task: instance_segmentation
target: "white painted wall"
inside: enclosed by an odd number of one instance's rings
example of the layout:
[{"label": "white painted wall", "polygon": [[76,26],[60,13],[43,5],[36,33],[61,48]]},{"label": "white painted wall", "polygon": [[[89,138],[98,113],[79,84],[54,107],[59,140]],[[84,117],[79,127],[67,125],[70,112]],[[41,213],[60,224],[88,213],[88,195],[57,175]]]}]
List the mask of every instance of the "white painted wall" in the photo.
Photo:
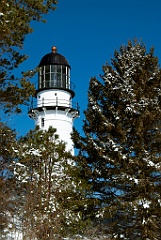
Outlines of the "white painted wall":
[{"label": "white painted wall", "polygon": [[[37,95],[37,109],[34,109],[35,115],[35,124],[39,126],[41,130],[46,130],[51,126],[57,130],[57,134],[59,135],[59,139],[64,141],[66,144],[66,150],[69,150],[74,156],[74,150],[73,143],[71,139],[71,135],[73,128],[73,121],[74,119],[72,115],[69,111],[72,106],[72,100],[70,92],[58,89],[48,89],[46,90],[40,91]],[[53,107],[53,109],[47,109],[47,107]],[[64,110],[63,110],[58,107],[65,107]],[[44,125],[43,127],[43,123],[44,121]]]},{"label": "white painted wall", "polygon": [[40,107],[44,105],[47,106],[56,106],[58,103],[58,106],[62,106],[71,107],[71,94],[68,92],[63,90],[53,89],[47,89],[49,90],[44,90],[38,93],[37,96],[37,107]]},{"label": "white painted wall", "polygon": [[[45,110],[37,112],[37,117],[35,122],[42,130],[46,130],[51,126],[57,130],[57,134],[59,135],[59,139],[64,141],[67,145],[66,144],[66,149],[72,151],[70,152],[74,153],[73,143],[71,139],[71,135],[73,127],[73,119],[70,113],[64,111],[58,110]],[[42,119],[44,119],[44,126],[42,126]]]}]

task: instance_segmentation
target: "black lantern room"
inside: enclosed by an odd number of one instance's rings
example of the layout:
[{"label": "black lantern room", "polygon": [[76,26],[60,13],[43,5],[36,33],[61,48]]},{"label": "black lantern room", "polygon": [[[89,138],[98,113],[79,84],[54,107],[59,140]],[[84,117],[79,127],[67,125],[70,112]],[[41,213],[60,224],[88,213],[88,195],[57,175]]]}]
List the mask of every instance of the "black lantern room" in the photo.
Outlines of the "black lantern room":
[{"label": "black lantern room", "polygon": [[68,61],[67,60],[64,56],[58,53],[57,54],[57,49],[56,47],[52,47],[52,52],[45,55],[41,60],[39,65],[39,69],[38,88],[38,92],[45,89],[55,88],[59,89],[63,89],[69,91],[74,95],[74,93],[71,89],[70,78],[70,70],[71,68]]}]

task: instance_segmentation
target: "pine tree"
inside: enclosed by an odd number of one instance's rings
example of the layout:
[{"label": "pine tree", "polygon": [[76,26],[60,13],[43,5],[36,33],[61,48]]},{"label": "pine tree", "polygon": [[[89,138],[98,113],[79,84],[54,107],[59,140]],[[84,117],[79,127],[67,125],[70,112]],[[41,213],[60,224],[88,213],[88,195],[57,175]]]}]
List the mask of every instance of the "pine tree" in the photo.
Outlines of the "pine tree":
[{"label": "pine tree", "polygon": [[[93,77],[90,81],[88,96],[88,106],[85,112],[85,119],[83,127],[85,137],[81,137],[77,131],[74,131],[73,138],[75,145],[79,150],[79,159],[84,163],[84,170],[83,177],[87,179],[91,182],[93,190],[93,195],[97,200],[97,204],[94,208],[102,211],[102,217],[98,221],[104,222],[103,227],[111,237],[129,239],[161,239],[161,233],[160,231],[161,227],[161,70],[158,63],[158,58],[154,56],[154,49],[151,49],[147,54],[145,45],[136,41],[133,42],[129,41],[127,46],[121,46],[119,51],[115,51],[114,56],[111,60],[111,65],[107,63],[103,68],[103,75],[100,76],[100,81]],[[95,221],[98,222],[95,217]]]},{"label": "pine tree", "polygon": [[31,77],[35,74],[36,70],[23,72],[21,77],[15,75],[14,70],[19,67],[19,65],[27,59],[27,55],[20,53],[24,45],[24,41],[27,35],[33,31],[31,24],[32,21],[44,21],[44,15],[48,13],[50,9],[51,10],[55,10],[56,0],[42,0],[44,1],[39,0],[35,1],[31,0],[19,0],[15,1],[9,0],[2,0],[0,8],[0,30],[1,34],[0,49],[0,64],[1,68],[0,73],[0,88],[1,108],[5,109],[5,113],[9,111],[14,110],[18,113],[20,111],[19,104],[26,103],[30,95],[34,93],[34,86],[30,82]]},{"label": "pine tree", "polygon": [[17,217],[15,218],[17,226],[17,233],[21,233],[24,239],[42,239],[46,240],[55,239],[63,239],[63,236],[72,236],[86,228],[88,222],[88,218],[85,222],[82,217],[82,214],[85,210],[88,201],[84,196],[84,182],[80,182],[78,175],[79,169],[72,164],[74,159],[70,152],[65,152],[65,144],[59,140],[55,130],[51,128],[47,131],[37,130],[31,131],[24,137],[19,140],[19,148],[14,151],[18,153],[14,173],[17,190],[17,195],[16,199],[17,203]]},{"label": "pine tree", "polygon": [[1,239],[7,240],[7,234],[9,233],[12,222],[11,216],[14,216],[16,203],[13,199],[13,195],[15,194],[15,183],[13,177],[12,179],[13,173],[13,167],[12,163],[16,158],[16,154],[14,150],[15,149],[17,148],[16,135],[15,131],[12,130],[4,124],[0,122],[0,176],[0,233]]}]

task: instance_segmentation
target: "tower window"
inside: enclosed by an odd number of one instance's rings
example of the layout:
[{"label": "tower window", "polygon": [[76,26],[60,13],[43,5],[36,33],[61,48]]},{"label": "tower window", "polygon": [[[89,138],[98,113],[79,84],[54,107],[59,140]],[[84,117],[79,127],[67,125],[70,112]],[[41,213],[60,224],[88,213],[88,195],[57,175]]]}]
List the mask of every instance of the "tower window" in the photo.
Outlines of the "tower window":
[{"label": "tower window", "polygon": [[41,118],[41,127],[44,127],[44,118]]},{"label": "tower window", "polygon": [[70,69],[68,66],[58,65],[45,65],[47,66],[42,66],[40,67],[39,76],[39,88],[53,88],[51,87],[58,88],[65,88],[69,89],[70,87]]}]

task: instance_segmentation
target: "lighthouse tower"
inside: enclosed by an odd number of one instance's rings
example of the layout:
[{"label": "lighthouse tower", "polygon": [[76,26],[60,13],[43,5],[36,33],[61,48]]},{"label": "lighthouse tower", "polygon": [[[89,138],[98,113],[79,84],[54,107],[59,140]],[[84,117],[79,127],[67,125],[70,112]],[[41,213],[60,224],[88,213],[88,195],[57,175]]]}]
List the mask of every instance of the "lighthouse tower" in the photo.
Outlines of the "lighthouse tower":
[{"label": "lighthouse tower", "polygon": [[35,120],[35,124],[39,126],[41,130],[47,130],[51,126],[56,129],[60,140],[66,141],[66,150],[71,151],[74,155],[74,149],[71,137],[73,126],[74,119],[79,116],[79,109],[78,104],[74,104],[72,100],[75,95],[74,91],[74,87],[70,80],[70,72],[71,68],[66,58],[62,55],[57,52],[57,47],[52,47],[52,52],[47,54],[43,56],[39,64],[38,87],[36,91],[36,103],[33,102],[29,111],[29,116]]}]

